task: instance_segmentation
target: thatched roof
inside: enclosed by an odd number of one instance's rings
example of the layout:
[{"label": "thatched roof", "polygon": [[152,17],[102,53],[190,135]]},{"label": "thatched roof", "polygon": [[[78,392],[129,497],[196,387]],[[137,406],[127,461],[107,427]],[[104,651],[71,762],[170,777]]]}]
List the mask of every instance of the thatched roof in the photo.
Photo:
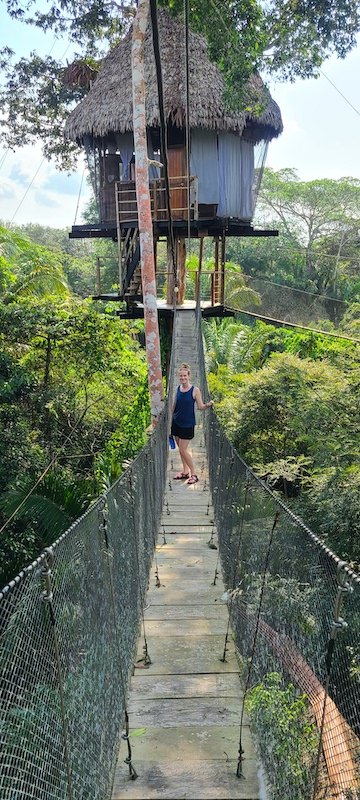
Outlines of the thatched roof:
[{"label": "thatched roof", "polygon": [[[249,80],[249,96],[257,97],[264,109],[260,116],[254,117],[242,110],[237,113],[226,110],[224,103],[224,79],[217,67],[208,57],[206,41],[203,37],[189,31],[190,107],[190,128],[225,130],[242,133],[245,127],[255,128],[255,140],[277,137],[282,130],[282,122],[279,108],[257,75]],[[113,132],[124,132],[133,129],[131,66],[131,30],[119,45],[114,48],[104,60],[101,70],[87,95],[69,115],[65,129],[65,136],[80,143],[85,135],[101,137]],[[184,24],[160,10],[158,14],[159,36],[162,64],[165,110],[168,120],[177,126],[184,127],[186,114]],[[147,127],[159,127],[159,114],[155,64],[153,52],[151,26],[149,21],[146,37],[145,52],[145,63],[147,92],[146,105]]]}]

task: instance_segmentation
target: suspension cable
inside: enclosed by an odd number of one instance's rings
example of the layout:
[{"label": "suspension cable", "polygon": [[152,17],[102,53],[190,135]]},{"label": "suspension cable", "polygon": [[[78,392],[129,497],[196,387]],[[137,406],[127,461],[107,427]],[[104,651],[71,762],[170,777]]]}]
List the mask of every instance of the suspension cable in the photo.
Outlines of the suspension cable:
[{"label": "suspension cable", "polygon": [[184,0],[184,16],[185,38],[185,79],[186,101],[186,162],[187,184],[187,217],[188,239],[188,255],[190,255],[191,225],[191,207],[190,184],[190,113],[189,62],[189,0]]},{"label": "suspension cable", "polygon": [[177,286],[177,268],[175,250],[175,240],[171,207],[170,188],[168,164],[167,151],[167,125],[165,117],[165,110],[161,62],[157,12],[157,0],[150,0],[150,11],[152,30],[153,46],[155,62],[158,93],[160,126],[160,150],[164,173],[165,191],[167,211],[169,223],[169,235],[175,286]]},{"label": "suspension cable", "polygon": [[350,341],[356,343],[360,342],[360,339],[346,335],[314,328],[310,328],[301,324],[266,316],[262,314],[257,314],[244,309],[236,308],[226,305],[225,305],[223,310],[227,311],[244,314],[252,318],[257,319],[276,326],[298,329],[308,331],[309,333],[313,333],[339,339]]}]

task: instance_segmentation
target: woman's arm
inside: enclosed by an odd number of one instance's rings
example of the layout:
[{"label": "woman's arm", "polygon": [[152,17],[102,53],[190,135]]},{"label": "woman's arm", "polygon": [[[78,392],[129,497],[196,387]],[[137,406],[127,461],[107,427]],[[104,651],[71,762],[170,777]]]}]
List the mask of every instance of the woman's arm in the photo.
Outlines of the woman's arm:
[{"label": "woman's arm", "polygon": [[194,398],[196,402],[198,410],[204,410],[213,406],[213,402],[212,400],[205,403],[203,401],[201,393],[199,388],[197,387],[196,386],[194,393]]}]

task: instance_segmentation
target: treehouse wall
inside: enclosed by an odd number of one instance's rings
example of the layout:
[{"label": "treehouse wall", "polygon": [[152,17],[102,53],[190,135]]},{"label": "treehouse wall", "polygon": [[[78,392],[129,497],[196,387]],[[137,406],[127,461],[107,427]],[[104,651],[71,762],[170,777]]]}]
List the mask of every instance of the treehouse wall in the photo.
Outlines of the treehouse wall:
[{"label": "treehouse wall", "polygon": [[[200,218],[234,218],[250,222],[253,214],[254,162],[254,143],[233,133],[195,129],[191,131],[190,154],[190,174],[197,177],[197,202]],[[96,192],[99,202],[101,222],[114,222],[116,218],[115,185],[119,181],[129,185],[129,191],[133,192],[133,183],[135,176],[133,135],[131,131],[122,134],[116,133],[103,140],[91,143],[97,152],[97,160],[99,164],[99,173]],[[173,178],[186,176],[186,161],[185,130],[172,127],[168,130],[168,156],[169,176]],[[176,219],[185,219],[187,215],[187,192],[185,184],[172,190],[172,205],[176,212]],[[151,128],[148,132],[148,154],[150,160],[159,161],[159,131]],[[149,169],[150,183],[160,177],[160,169],[151,163]],[[130,214],[136,209],[133,201],[128,209]],[[160,207],[166,208],[160,197]]]}]

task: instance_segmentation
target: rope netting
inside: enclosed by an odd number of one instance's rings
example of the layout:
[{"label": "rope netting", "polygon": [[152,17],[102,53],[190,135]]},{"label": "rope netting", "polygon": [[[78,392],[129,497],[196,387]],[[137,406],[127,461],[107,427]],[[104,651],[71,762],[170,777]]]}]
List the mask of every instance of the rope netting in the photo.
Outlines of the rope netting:
[{"label": "rope netting", "polygon": [[268,319],[313,328],[337,329],[343,318],[348,308],[348,302],[283,285],[262,279],[242,274],[240,283],[236,272],[226,271],[224,305],[235,310],[241,310]]},{"label": "rope netting", "polygon": [[[231,445],[214,413],[205,417],[209,472],[224,581],[227,589],[230,617],[243,673],[245,692],[244,709],[248,712],[272,798],[285,797],[289,800],[319,800],[323,798],[359,800],[360,790],[360,577],[334,555],[252,472]],[[246,774],[246,754],[243,750],[243,716],[240,728],[238,775]],[[202,387],[206,395],[206,379],[202,344],[199,340]]]},{"label": "rope netting", "polygon": [[[27,800],[31,797],[41,800],[106,800],[110,795],[122,726],[126,728],[121,737],[127,739],[126,693],[133,663],[162,503],[168,447],[166,408],[145,448],[124,474],[96,504],[28,568],[23,571],[0,594],[1,666],[1,705],[0,800]],[[130,777],[134,777],[130,751],[127,761]],[[145,631],[141,631],[144,638],[144,658],[148,658]]]}]

